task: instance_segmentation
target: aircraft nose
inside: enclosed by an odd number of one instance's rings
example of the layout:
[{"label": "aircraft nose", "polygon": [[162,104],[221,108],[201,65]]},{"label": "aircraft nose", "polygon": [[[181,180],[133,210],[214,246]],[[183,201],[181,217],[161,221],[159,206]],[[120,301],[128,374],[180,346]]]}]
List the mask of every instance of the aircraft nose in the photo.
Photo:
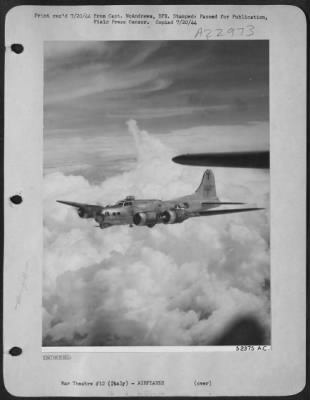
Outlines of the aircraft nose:
[{"label": "aircraft nose", "polygon": [[100,214],[101,215],[96,215],[95,219],[97,223],[98,222],[99,224],[103,223],[105,218],[104,215]]}]

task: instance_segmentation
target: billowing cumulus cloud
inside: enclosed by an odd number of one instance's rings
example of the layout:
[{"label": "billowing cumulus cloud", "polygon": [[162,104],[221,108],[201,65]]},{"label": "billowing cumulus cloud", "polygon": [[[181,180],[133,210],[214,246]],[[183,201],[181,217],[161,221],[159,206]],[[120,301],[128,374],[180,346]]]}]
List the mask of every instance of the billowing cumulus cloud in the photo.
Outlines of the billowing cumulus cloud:
[{"label": "billowing cumulus cloud", "polygon": [[263,171],[214,168],[218,194],[221,200],[232,201],[243,201],[267,208],[263,211],[210,217],[193,218],[181,224],[169,225],[158,225],[153,228],[120,226],[102,230],[94,227],[95,221],[80,219],[72,208],[56,203],[57,199],[77,201],[92,204],[110,204],[130,194],[143,198],[169,199],[193,192],[199,184],[204,168],[184,167],[170,162],[173,151],[156,136],[140,130],[135,121],[131,120],[127,125],[136,146],[137,162],[126,170],[95,184],[81,176],[52,172],[45,175],[44,228],[43,343],[47,346],[60,345],[90,346],[157,345],[212,345],[232,322],[239,318],[251,316],[263,327],[265,336],[264,341],[268,343],[270,339],[269,281],[270,275],[269,244],[269,174]]}]

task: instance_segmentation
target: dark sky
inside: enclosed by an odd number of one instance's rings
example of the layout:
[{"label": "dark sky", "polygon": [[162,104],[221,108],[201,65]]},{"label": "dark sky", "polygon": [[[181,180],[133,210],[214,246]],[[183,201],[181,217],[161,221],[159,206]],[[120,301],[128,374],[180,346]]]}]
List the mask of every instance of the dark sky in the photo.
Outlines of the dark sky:
[{"label": "dark sky", "polygon": [[130,118],[139,119],[144,128],[153,132],[171,130],[199,125],[246,124],[252,121],[268,121],[268,45],[266,41],[151,41],[134,42],[78,42],[72,49],[70,42],[60,43],[58,51],[53,51],[56,42],[47,45],[45,76],[46,123],[47,133],[52,129],[103,128],[116,132],[123,130],[126,121]]},{"label": "dark sky", "polygon": [[[45,42],[44,126],[46,142],[46,153],[51,152],[65,144],[67,140],[80,140],[97,143],[104,138],[111,141],[110,153],[116,146],[118,150],[117,158],[121,157],[121,149],[120,138],[126,141],[125,154],[130,146],[126,121],[134,118],[141,128],[152,134],[166,134],[189,130],[192,139],[195,128],[219,136],[221,132],[234,137],[234,143],[254,148],[268,146],[269,96],[269,78],[268,41],[142,41],[103,42],[86,41],[68,42]],[[85,165],[85,153],[83,159],[74,161]],[[50,167],[52,162],[46,161],[45,166]],[[51,153],[45,160],[52,160]],[[201,137],[197,140],[202,146]],[[260,137],[256,145],[258,133]],[[52,163],[55,168],[55,159]],[[61,169],[61,160],[58,165]]]}]

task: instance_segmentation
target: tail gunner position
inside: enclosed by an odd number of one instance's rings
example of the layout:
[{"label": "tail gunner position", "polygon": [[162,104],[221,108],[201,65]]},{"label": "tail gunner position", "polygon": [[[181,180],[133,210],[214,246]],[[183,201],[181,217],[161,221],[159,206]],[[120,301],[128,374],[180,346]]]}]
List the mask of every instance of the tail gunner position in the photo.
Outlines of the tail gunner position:
[{"label": "tail gunner position", "polygon": [[207,216],[250,211],[260,210],[263,208],[247,208],[215,209],[223,205],[240,205],[245,203],[235,202],[221,202],[217,196],[214,175],[212,169],[207,169],[204,173],[201,183],[195,192],[189,195],[170,200],[146,199],[137,199],[133,196],[129,196],[113,205],[102,206],[85,204],[67,201],[57,200],[60,203],[68,205],[76,208],[80,218],[93,218],[101,229],[107,228],[115,225],[144,226],[152,227],[158,224],[171,224],[180,223],[190,218],[195,217]]}]

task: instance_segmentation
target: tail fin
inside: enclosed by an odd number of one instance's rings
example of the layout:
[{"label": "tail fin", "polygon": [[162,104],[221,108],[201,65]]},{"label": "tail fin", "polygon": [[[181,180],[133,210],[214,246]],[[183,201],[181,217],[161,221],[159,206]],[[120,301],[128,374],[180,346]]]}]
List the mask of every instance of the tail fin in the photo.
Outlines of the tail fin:
[{"label": "tail fin", "polygon": [[212,169],[208,169],[204,172],[202,180],[200,185],[195,192],[196,194],[205,199],[216,200],[218,200],[216,192],[215,178]]}]

